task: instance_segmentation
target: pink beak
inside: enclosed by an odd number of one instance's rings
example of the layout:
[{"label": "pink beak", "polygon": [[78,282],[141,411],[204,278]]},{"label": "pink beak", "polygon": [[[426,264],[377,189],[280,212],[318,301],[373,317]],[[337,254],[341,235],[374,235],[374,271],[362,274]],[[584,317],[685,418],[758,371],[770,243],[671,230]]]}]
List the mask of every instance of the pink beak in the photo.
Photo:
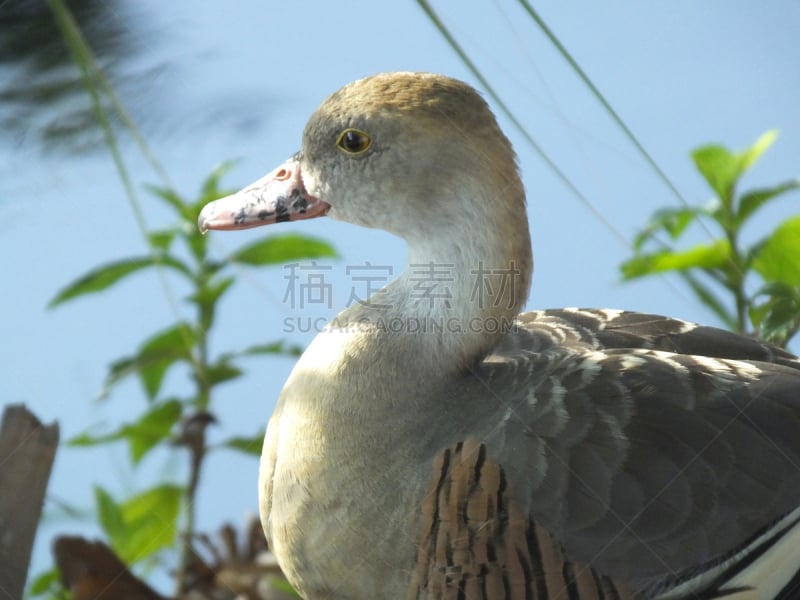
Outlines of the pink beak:
[{"label": "pink beak", "polygon": [[281,222],[312,218],[325,215],[330,207],[327,203],[309,194],[306,190],[302,179],[299,160],[296,155],[282,164],[267,175],[237,193],[211,202],[202,209],[198,219],[198,228],[204,233],[209,230],[234,230],[243,229]]}]

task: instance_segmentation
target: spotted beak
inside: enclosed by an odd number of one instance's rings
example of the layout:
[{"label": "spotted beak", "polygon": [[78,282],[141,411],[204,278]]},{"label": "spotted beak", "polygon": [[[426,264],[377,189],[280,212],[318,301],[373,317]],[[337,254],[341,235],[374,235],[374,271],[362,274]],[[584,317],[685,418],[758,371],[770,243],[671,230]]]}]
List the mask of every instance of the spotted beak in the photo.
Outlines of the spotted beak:
[{"label": "spotted beak", "polygon": [[327,203],[311,195],[306,191],[301,174],[299,158],[295,156],[282,164],[267,175],[237,193],[211,202],[202,209],[198,219],[198,228],[204,233],[209,230],[234,230],[250,228],[275,223],[312,218],[325,215],[330,207]]}]

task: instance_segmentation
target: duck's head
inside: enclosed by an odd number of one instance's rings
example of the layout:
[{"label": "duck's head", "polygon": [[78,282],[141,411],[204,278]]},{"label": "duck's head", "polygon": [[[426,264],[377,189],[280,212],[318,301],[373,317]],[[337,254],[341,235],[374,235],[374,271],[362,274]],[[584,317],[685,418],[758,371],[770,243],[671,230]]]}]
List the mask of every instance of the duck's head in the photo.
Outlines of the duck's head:
[{"label": "duck's head", "polygon": [[523,191],[512,149],[485,101],[469,85],[443,76],[420,73],[383,73],[348,84],[327,98],[313,114],[305,128],[301,150],[268,175],[234,195],[209,203],[199,217],[200,229],[237,229],[326,215],[352,223],[384,229],[411,242],[453,230],[467,237],[474,229],[493,229],[522,221],[524,244],[528,243]]}]

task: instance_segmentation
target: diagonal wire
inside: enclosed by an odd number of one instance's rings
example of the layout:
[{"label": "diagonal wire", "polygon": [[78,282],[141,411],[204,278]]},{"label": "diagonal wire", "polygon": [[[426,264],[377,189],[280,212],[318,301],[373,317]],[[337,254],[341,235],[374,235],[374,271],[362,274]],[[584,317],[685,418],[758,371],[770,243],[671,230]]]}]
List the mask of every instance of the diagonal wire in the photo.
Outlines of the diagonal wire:
[{"label": "diagonal wire", "polygon": [[661,180],[682,205],[688,208],[689,204],[669,178],[659,166],[603,95],[544,21],[527,0],[518,0],[520,4],[537,24],[541,30],[582,81],[637,150]]},{"label": "diagonal wire", "polygon": [[[674,184],[649,153],[581,67],[527,0],[517,0],[526,11],[584,84],[639,153],[648,165],[676,198],[683,207],[691,209],[690,205]],[[710,238],[714,240],[714,236],[703,219],[695,220]]]},{"label": "diagonal wire", "polygon": [[[511,123],[564,185],[614,236],[626,248],[633,249],[633,244],[610,220],[588,199],[556,164],[520,121],[514,115],[489,82],[460,45],[427,0],[416,0],[418,4],[468,69],[477,79],[495,103],[499,110]],[[684,205],[688,206],[686,201],[658,167],[653,159],[644,150],[630,131],[603,98],[603,103],[614,115],[623,128],[632,138],[636,147],[643,151],[647,158]],[[658,273],[659,278],[677,295],[685,300],[685,293],[664,273]],[[714,237],[701,220],[701,225],[709,235]],[[591,85],[587,76],[586,81]]]},{"label": "diagonal wire", "polygon": [[572,182],[514,115],[481,72],[458,43],[433,9],[427,0],[417,0],[418,4],[458,56],[480,83],[494,102],[502,114],[506,117],[565,186],[595,217],[605,225],[624,246],[631,247],[630,242],[589,200]]}]

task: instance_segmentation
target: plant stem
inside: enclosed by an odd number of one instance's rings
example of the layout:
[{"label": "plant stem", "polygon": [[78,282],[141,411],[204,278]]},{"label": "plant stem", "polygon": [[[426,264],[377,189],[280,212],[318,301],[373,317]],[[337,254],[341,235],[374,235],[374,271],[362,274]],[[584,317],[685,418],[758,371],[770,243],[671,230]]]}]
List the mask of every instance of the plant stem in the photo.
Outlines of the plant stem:
[{"label": "plant stem", "polygon": [[190,453],[190,470],[184,498],[185,522],[185,529],[182,535],[183,539],[181,550],[179,566],[176,578],[176,593],[179,597],[186,591],[188,582],[188,574],[194,562],[194,554],[193,543],[195,535],[195,506],[196,496],[204,459],[207,451],[205,430],[209,424],[215,421],[213,415],[204,411],[198,411],[185,421],[181,437],[179,443],[186,446]]},{"label": "plant stem", "polygon": [[[176,592],[178,596],[185,592],[187,583],[187,575],[194,559],[193,543],[196,523],[195,502],[204,459],[207,453],[206,438],[206,427],[216,419],[206,410],[210,402],[211,394],[211,386],[208,374],[208,345],[207,326],[211,321],[213,310],[213,303],[199,302],[195,325],[195,358],[192,362],[196,389],[195,402],[195,412],[185,423],[181,441],[190,450],[190,470],[184,499],[185,519],[184,541],[181,552],[180,563],[176,580]],[[202,298],[207,290],[208,280],[205,263],[201,258],[198,262],[194,280],[196,297]]]},{"label": "plant stem", "polygon": [[744,289],[744,276],[746,269],[738,243],[738,231],[735,225],[734,202],[732,197],[730,202],[722,207],[725,212],[725,219],[722,225],[730,248],[731,256],[728,277],[728,287],[733,294],[736,308],[736,332],[743,335],[747,334],[747,326],[750,304]]}]

